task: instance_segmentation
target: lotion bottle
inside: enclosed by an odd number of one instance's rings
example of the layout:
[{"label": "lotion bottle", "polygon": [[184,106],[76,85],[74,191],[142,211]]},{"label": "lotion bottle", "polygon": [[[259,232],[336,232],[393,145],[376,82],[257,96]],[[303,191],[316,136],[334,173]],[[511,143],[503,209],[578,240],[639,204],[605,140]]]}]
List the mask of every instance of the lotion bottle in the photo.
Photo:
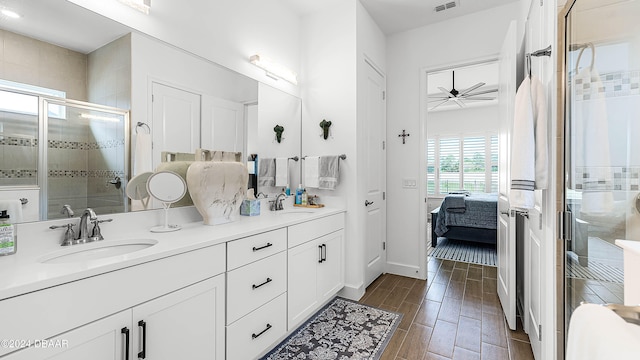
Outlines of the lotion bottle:
[{"label": "lotion bottle", "polygon": [[0,255],[8,255],[15,254],[17,250],[17,234],[15,225],[10,222],[10,217],[7,213],[7,210],[2,210],[0,213]]},{"label": "lotion bottle", "polygon": [[299,184],[299,186],[296,190],[295,204],[296,204],[300,205],[302,202],[302,195],[303,191],[302,184]]},{"label": "lotion bottle", "polygon": [[301,204],[303,205],[307,205],[308,203],[308,195],[305,188],[302,194],[301,200]]}]

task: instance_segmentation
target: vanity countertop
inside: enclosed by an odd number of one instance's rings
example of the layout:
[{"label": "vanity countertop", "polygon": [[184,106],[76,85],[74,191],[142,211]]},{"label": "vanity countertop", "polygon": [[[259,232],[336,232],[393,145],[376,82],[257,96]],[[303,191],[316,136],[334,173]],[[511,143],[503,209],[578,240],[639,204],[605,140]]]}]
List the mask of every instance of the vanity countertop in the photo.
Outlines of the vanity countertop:
[{"label": "vanity countertop", "polygon": [[344,212],[342,209],[330,208],[320,208],[307,213],[280,213],[265,211],[260,216],[250,217],[240,216],[239,221],[213,226],[203,225],[202,221],[184,223],[180,231],[161,233],[153,233],[148,230],[150,226],[140,227],[111,239],[106,231],[104,242],[131,239],[152,239],[158,241],[155,245],[145,249],[122,255],[87,261],[56,264],[41,263],[39,259],[53,251],[58,251],[63,248],[56,244],[41,249],[33,246],[21,251],[21,244],[25,239],[18,238],[18,252],[14,255],[0,257],[0,301],[11,297],[124,268],[215,245],[280,228]]}]

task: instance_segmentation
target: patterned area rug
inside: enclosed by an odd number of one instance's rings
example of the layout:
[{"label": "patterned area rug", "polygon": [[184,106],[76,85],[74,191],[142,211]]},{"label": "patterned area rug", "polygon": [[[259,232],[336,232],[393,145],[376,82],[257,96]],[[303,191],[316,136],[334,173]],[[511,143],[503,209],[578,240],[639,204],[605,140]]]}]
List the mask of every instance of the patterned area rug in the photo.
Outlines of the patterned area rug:
[{"label": "patterned area rug", "polygon": [[375,360],[379,359],[401,320],[402,314],[379,309],[342,298],[337,297],[324,307],[269,353],[261,359],[270,360],[298,359],[325,360],[370,359]]},{"label": "patterned area rug", "polygon": [[445,238],[439,238],[437,246],[429,249],[428,255],[440,259],[450,260],[489,266],[497,266],[497,253],[495,245],[464,241],[452,240]]}]

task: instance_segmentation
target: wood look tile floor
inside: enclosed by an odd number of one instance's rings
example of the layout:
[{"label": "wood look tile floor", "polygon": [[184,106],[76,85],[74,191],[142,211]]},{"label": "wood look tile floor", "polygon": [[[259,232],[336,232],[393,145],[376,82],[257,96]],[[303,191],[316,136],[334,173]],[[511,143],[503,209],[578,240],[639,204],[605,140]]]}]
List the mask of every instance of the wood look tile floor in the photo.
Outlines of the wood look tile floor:
[{"label": "wood look tile floor", "polygon": [[508,330],[498,298],[496,288],[496,268],[484,266],[431,258],[428,265],[428,281],[387,274],[382,275],[369,286],[360,302],[387,310],[403,313],[403,318],[382,356],[381,360],[441,360],[445,359],[464,360],[471,359],[494,360],[528,360],[533,358],[527,335],[519,324],[517,331]]}]

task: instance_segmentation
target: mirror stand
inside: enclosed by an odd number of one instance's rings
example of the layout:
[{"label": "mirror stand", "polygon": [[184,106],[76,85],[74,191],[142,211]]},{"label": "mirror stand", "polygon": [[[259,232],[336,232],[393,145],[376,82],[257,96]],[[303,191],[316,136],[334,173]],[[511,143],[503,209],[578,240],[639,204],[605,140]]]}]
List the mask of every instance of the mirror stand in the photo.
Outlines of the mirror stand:
[{"label": "mirror stand", "polygon": [[180,200],[186,194],[187,188],[186,183],[182,177],[175,173],[170,171],[159,171],[149,176],[147,183],[147,190],[149,194],[158,200],[163,204],[164,212],[164,224],[152,227],[149,231],[158,233],[176,231],[181,229],[181,225],[170,225],[168,218],[169,209],[172,204]]}]

